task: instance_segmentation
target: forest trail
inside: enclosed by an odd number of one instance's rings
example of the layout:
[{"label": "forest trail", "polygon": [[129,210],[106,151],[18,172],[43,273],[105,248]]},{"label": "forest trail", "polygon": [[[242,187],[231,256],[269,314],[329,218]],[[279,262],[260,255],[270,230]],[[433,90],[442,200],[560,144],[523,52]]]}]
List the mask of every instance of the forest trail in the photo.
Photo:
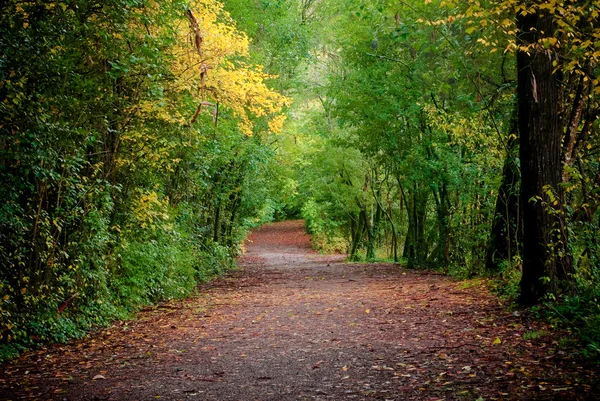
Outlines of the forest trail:
[{"label": "forest trail", "polygon": [[545,333],[545,327],[507,309],[488,292],[483,281],[458,281],[433,273],[404,270],[391,264],[347,264],[341,256],[322,256],[312,251],[301,221],[270,224],[252,234],[240,263],[243,268],[202,287],[199,295],[189,300],[167,303],[140,313],[138,321],[121,323],[75,343],[50,347],[1,366],[0,399],[109,400],[380,400],[600,399],[595,368],[570,357],[566,351],[555,352],[558,336]]}]

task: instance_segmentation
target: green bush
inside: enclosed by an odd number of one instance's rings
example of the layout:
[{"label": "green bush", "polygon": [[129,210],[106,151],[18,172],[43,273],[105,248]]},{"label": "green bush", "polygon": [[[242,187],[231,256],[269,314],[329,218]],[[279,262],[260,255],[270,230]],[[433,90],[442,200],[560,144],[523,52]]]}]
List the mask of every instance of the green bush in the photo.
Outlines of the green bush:
[{"label": "green bush", "polygon": [[545,308],[550,319],[557,325],[568,329],[575,332],[584,345],[581,351],[582,355],[600,360],[600,289],[596,288],[581,292],[581,294],[561,297],[557,300],[546,303]]},{"label": "green bush", "polygon": [[343,234],[342,227],[345,222],[329,218],[327,209],[332,206],[329,202],[318,203],[313,199],[308,199],[301,208],[303,220],[304,218],[307,231],[311,234],[313,246],[317,249],[327,253],[334,252],[343,252],[347,250],[348,243]]},{"label": "green bush", "polygon": [[190,294],[194,290],[196,273],[194,267],[197,256],[190,245],[180,242],[176,242],[171,238],[167,237],[147,242],[138,242],[126,243],[121,246],[121,262],[119,268],[112,277],[110,287],[117,300],[118,304],[123,305],[130,309],[164,300],[179,298]]}]

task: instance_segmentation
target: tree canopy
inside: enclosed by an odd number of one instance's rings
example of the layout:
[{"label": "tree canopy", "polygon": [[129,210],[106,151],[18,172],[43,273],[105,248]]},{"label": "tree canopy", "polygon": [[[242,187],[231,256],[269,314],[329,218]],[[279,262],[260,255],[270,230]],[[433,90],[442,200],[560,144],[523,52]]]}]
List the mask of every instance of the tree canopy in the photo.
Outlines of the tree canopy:
[{"label": "tree canopy", "polygon": [[303,218],[317,248],[346,253],[351,260],[385,260],[467,277],[486,275],[501,281],[505,292],[527,305],[550,300],[567,306],[570,321],[600,318],[599,294],[600,170],[598,127],[599,2],[519,1],[261,0],[185,0],[35,1],[7,0],[0,14],[0,338],[4,353],[43,341],[65,340],[156,301],[189,295],[198,283],[233,266],[248,230],[272,219]]}]

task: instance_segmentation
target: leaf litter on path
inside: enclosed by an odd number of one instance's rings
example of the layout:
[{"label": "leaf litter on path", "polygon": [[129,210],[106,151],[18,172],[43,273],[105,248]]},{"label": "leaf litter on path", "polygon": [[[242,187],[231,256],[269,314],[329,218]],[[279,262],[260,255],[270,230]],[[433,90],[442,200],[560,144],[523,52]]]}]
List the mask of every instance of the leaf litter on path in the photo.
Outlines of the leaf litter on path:
[{"label": "leaf litter on path", "polygon": [[[134,322],[122,322],[77,342],[31,352],[0,367],[0,399],[81,400],[189,400],[537,400],[600,400],[597,367],[558,347],[561,334],[522,313],[509,312],[487,289],[484,280],[462,282],[431,272],[405,270],[391,264],[348,264],[341,255],[325,256],[313,252],[301,221],[270,224],[253,233],[239,262],[241,269],[200,287],[198,296],[145,309]],[[523,334],[532,332],[545,334],[531,339]]]}]

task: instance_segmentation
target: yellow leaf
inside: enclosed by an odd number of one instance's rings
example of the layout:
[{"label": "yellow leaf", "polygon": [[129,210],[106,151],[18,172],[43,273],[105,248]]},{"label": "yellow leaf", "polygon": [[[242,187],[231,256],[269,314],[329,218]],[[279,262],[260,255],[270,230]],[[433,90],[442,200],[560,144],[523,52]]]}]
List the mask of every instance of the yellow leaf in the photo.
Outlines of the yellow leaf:
[{"label": "yellow leaf", "polygon": [[501,339],[499,337],[495,337],[497,338],[492,342],[493,345],[497,345],[501,344]]},{"label": "yellow leaf", "polygon": [[365,313],[369,314],[370,313],[370,309],[366,309],[365,312]]}]

